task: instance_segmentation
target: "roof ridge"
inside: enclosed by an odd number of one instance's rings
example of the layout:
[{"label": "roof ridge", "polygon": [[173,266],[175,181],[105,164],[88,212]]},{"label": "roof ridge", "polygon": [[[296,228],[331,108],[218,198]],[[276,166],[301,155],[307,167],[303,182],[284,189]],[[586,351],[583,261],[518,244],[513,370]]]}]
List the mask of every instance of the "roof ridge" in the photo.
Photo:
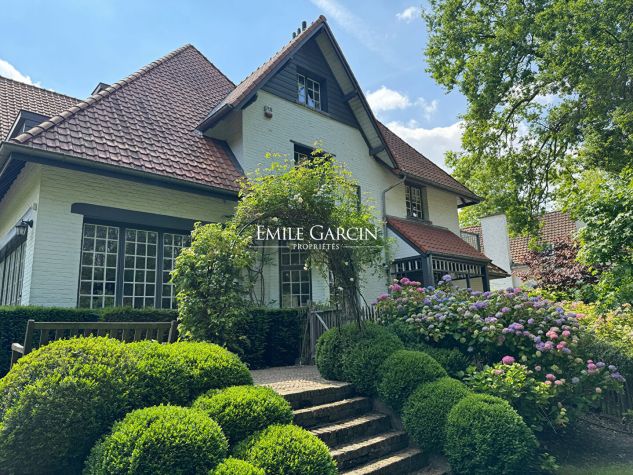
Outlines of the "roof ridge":
[{"label": "roof ridge", "polygon": [[148,73],[157,67],[163,64],[189,48],[193,48],[192,44],[185,44],[162,57],[144,66],[135,72],[120,80],[96,94],[90,96],[71,107],[23,133],[11,140],[20,143],[26,143],[32,138],[37,136],[57,125],[72,117],[80,111],[84,110],[106,97],[108,97],[123,87]]},{"label": "roof ridge", "polygon": [[64,97],[78,101],[82,101],[79,98],[55,91],[21,81],[1,75],[0,74],[0,79],[2,79],[16,83],[28,87],[42,91],[51,93],[60,96]]}]

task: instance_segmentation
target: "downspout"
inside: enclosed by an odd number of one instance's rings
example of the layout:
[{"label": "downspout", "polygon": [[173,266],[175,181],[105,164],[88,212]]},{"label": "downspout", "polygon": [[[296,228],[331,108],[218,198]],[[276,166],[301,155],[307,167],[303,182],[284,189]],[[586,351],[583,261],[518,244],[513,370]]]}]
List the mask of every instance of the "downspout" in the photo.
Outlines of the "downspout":
[{"label": "downspout", "polygon": [[[402,173],[400,176],[401,178],[399,181],[383,190],[382,195],[382,209],[383,231],[383,235],[386,240],[387,234],[387,223],[386,218],[387,214],[386,197],[387,192],[396,187],[404,183],[406,179],[406,174]],[[391,264],[386,262],[386,268],[387,277],[389,277],[389,265]],[[386,255],[385,258],[386,261]]]}]

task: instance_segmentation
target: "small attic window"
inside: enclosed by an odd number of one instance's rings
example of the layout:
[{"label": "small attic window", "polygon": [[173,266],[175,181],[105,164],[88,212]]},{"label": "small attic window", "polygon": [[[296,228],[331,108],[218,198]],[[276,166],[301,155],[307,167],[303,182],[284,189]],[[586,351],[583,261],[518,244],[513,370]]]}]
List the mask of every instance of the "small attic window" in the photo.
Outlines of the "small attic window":
[{"label": "small attic window", "polygon": [[311,108],[318,110],[322,110],[321,82],[305,74],[297,73],[298,96],[297,101]]}]

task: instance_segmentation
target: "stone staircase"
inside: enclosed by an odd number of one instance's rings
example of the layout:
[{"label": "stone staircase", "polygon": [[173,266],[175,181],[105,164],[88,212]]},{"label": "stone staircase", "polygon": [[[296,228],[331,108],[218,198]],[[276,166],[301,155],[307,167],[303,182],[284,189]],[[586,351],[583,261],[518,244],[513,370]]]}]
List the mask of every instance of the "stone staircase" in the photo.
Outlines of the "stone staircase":
[{"label": "stone staircase", "polygon": [[425,464],[426,458],[420,450],[411,446],[406,433],[394,427],[391,417],[374,409],[371,399],[356,396],[351,385],[344,383],[323,384],[291,389],[281,392],[294,408],[294,423],[311,431],[328,445],[341,473],[352,475],[387,474],[392,475],[417,473]]}]

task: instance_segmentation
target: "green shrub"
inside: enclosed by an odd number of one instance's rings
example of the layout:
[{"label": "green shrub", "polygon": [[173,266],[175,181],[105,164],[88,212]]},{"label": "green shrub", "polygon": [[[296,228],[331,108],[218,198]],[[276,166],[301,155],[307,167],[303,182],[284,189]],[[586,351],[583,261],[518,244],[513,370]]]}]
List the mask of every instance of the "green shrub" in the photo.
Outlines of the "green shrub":
[{"label": "green shrub", "polygon": [[234,458],[227,458],[219,465],[214,470],[209,473],[209,475],[266,475],[263,469],[257,467],[246,461]]},{"label": "green shrub", "polygon": [[350,337],[356,329],[351,325],[347,325],[340,328],[333,328],[327,331],[317,340],[316,349],[316,364],[320,373],[324,378],[332,380],[342,380],[343,376],[341,358],[343,352],[349,344]]},{"label": "green shrub", "polygon": [[187,405],[203,392],[232,385],[252,384],[252,379],[247,367],[233,354],[217,345],[209,343],[179,342],[167,345],[161,345],[154,342],[145,341],[126,344],[127,348],[134,353],[137,359],[138,383],[144,396],[142,404],[136,407],[165,404]]},{"label": "green shrub", "polygon": [[376,325],[371,325],[361,330],[354,336],[355,340],[340,356],[343,379],[352,383],[360,394],[374,395],[376,391],[379,367],[392,353],[403,348],[403,344],[398,337],[384,328]]},{"label": "green shrub", "polygon": [[136,383],[135,360],[121,342],[104,338],[81,338],[54,342],[23,357],[0,382],[0,464],[5,470],[20,473],[53,473],[76,472],[94,443],[108,428],[113,422],[127,412],[140,397]]},{"label": "green shrub", "polygon": [[119,322],[169,322],[178,319],[178,311],[174,309],[140,308],[142,309],[128,307],[114,307],[110,308],[99,309],[100,320],[104,321]]},{"label": "green shrub", "polygon": [[405,429],[415,442],[425,450],[440,451],[444,444],[445,427],[448,414],[451,408],[470,393],[463,383],[449,377],[445,377],[436,381],[420,385],[408,399],[404,405],[402,418]]},{"label": "green shrub", "polygon": [[124,474],[133,473],[162,474],[205,474],[227,456],[228,443],[218,424],[201,411],[195,409],[172,406],[157,406],[137,410],[127,414],[123,420],[116,423],[109,434],[96,444],[86,461],[84,473],[88,475]]},{"label": "green shrub", "polygon": [[258,386],[236,386],[217,391],[213,391],[209,394],[200,396],[194,403],[193,407],[201,409],[213,419],[219,423],[232,445],[242,440],[253,433],[273,424],[289,424],[293,418],[293,413],[290,404],[282,397],[269,388]]},{"label": "green shrub", "polygon": [[445,453],[455,473],[482,475],[491,473],[510,474],[526,473],[536,466],[536,438],[520,416],[505,400],[490,395],[470,395],[456,404],[450,412],[447,419]]},{"label": "green shrub", "polygon": [[255,316],[263,312],[266,316],[268,321],[268,326],[271,330],[267,334],[265,360],[267,366],[285,366],[295,364],[297,360],[300,356],[302,339],[306,314],[302,309],[254,309],[250,314]]},{"label": "green shrub", "polygon": [[248,369],[236,356],[214,344],[184,342],[167,345],[161,345],[155,342],[123,343],[113,339],[91,337],[56,341],[21,358],[11,371],[0,382],[0,465],[22,472],[49,473],[72,471],[81,463],[94,443],[114,422],[130,410],[156,403],[189,403],[202,392],[227,385],[248,384],[252,382]]},{"label": "green shrub", "polygon": [[330,454],[328,447],[314,435],[302,428],[292,425],[273,425],[245,440],[236,447],[235,455],[264,470],[267,475],[334,475],[338,473],[335,463]]},{"label": "green shrub", "polygon": [[427,354],[419,351],[405,350],[399,350],[389,356],[380,367],[379,372],[378,395],[382,399],[396,410],[400,411],[405,401],[421,383],[431,382],[441,377],[446,376],[446,372],[437,361]]}]

